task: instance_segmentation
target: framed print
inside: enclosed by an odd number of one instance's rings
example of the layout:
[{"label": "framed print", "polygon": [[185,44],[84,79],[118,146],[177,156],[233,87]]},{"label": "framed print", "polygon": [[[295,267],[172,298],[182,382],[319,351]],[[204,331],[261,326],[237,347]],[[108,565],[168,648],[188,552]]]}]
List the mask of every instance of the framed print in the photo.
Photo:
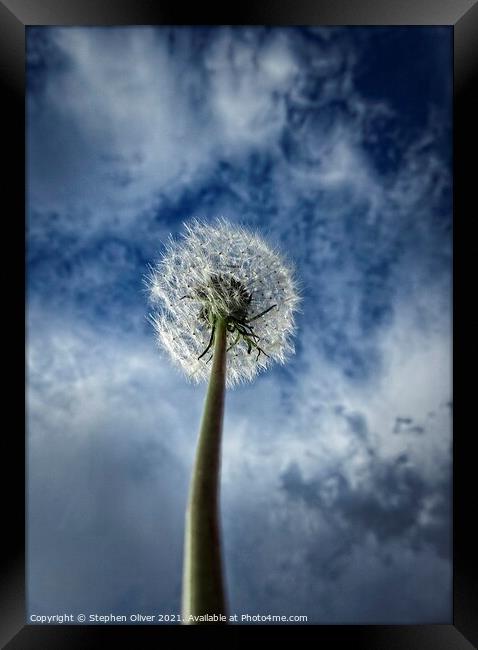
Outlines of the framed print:
[{"label": "framed print", "polygon": [[280,636],[364,648],[474,648],[478,642],[473,564],[470,410],[460,359],[468,359],[467,324],[461,308],[471,270],[464,247],[473,167],[466,162],[473,129],[471,93],[476,80],[477,4],[472,0],[401,3],[391,1],[299,3],[293,8],[231,8],[225,15],[204,9],[184,13],[172,3],[95,3],[1,0],[1,72],[10,136],[8,183],[14,226],[10,249],[25,259],[25,306],[12,298],[26,327],[12,327],[11,339],[26,347],[25,372],[10,373],[18,390],[26,386],[25,431],[6,436],[11,477],[6,495],[7,544],[2,595],[2,643],[7,649],[103,647],[118,637],[145,648],[196,632],[221,639]]}]

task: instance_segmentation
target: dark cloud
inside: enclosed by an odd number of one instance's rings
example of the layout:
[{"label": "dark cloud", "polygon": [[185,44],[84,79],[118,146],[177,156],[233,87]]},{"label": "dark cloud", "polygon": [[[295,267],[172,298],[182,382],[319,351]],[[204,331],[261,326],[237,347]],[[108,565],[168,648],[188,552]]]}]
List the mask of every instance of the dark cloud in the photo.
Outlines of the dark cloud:
[{"label": "dark cloud", "polygon": [[396,417],[393,429],[393,433],[400,434],[406,433],[407,434],[422,434],[426,431],[424,427],[416,424],[414,424],[413,418],[405,417]]},{"label": "dark cloud", "polygon": [[281,476],[282,488],[292,500],[304,502],[312,511],[319,513],[335,529],[340,540],[339,549],[334,549],[331,557],[324,557],[322,561],[336,570],[342,556],[350,553],[352,545],[361,543],[370,534],[381,544],[400,539],[402,544],[416,548],[428,545],[443,558],[449,558],[451,517],[450,512],[451,494],[450,469],[448,465],[442,469],[444,476],[438,484],[428,484],[420,474],[420,470],[410,463],[406,454],[401,454],[392,461],[380,461],[376,455],[369,453],[365,479],[357,485],[352,485],[340,469],[316,479],[304,480],[298,464],[291,464]]}]

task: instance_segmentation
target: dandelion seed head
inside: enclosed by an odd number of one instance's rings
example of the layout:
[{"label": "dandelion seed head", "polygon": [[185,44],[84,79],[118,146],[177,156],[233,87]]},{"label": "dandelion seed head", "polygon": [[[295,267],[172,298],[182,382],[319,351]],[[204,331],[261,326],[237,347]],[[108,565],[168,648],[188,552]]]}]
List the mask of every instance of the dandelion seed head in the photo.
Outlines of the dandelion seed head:
[{"label": "dandelion seed head", "polygon": [[[185,231],[180,239],[169,238],[163,255],[155,266],[151,266],[145,279],[152,311],[149,317],[156,333],[159,344],[192,381],[199,382],[209,379],[213,349],[200,359],[210,340],[212,328],[217,319],[224,319],[229,325],[227,333],[227,361],[226,386],[231,387],[241,382],[249,381],[275,361],[283,364],[294,351],[292,337],[295,329],[294,316],[299,304],[298,290],[291,265],[258,235],[222,218],[211,224],[195,219],[185,224]],[[246,327],[251,336],[241,335],[239,328],[244,334]],[[237,323],[246,323],[241,328]]]}]

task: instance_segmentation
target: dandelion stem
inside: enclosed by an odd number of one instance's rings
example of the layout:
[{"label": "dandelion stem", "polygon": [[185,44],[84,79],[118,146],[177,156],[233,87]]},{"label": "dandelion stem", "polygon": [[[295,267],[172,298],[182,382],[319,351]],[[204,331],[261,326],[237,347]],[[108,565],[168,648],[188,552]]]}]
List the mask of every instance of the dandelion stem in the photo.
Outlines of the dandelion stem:
[{"label": "dandelion stem", "polygon": [[189,616],[202,616],[206,614],[226,614],[225,594],[222,567],[219,515],[219,493],[221,438],[224,406],[226,367],[226,320],[216,320],[215,327],[213,365],[212,366],[199,436],[186,516],[183,580],[182,609],[183,624],[193,623]]}]

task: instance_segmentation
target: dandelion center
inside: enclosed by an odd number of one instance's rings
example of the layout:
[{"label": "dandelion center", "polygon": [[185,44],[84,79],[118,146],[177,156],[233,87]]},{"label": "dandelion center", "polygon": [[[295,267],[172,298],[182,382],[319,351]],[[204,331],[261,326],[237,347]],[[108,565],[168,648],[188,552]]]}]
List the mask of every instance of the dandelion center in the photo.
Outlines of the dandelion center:
[{"label": "dandelion center", "polygon": [[244,321],[247,316],[249,306],[251,301],[252,295],[240,281],[233,277],[221,274],[215,274],[211,276],[206,284],[200,284],[195,287],[192,292],[193,296],[202,304],[199,314],[200,320],[207,321],[212,326],[217,319]]}]

